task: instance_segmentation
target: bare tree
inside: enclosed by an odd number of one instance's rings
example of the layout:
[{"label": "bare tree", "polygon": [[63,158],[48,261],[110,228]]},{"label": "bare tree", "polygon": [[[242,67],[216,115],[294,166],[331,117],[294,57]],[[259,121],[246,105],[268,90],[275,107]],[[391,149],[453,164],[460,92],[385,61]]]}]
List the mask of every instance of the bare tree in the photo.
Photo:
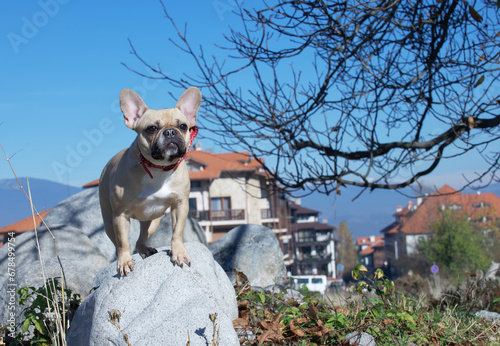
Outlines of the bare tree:
[{"label": "bare tree", "polygon": [[[227,46],[213,48],[226,54],[223,60],[206,56],[206,46],[196,51],[163,7],[178,35],[172,42],[196,63],[198,71],[178,76],[167,75],[140,56],[131,44],[133,54],[150,69],[148,77],[166,79],[179,89],[194,85],[203,89],[204,111],[210,118],[203,124],[212,131],[222,147],[231,150],[244,148],[261,161],[268,172],[285,188],[316,190],[326,193],[338,190],[340,186],[353,185],[368,188],[396,189],[407,186],[433,171],[440,163],[473,151],[479,160],[485,160],[490,167],[469,178],[467,186],[480,180],[486,183],[498,180],[500,153],[499,137],[500,133],[500,40],[499,5],[494,0],[476,0],[473,5],[463,0],[294,1],[279,0],[262,3],[261,9],[249,9],[240,4],[236,13],[241,19],[241,30],[232,30],[227,36]],[[475,163],[464,162],[463,167],[470,169]]]},{"label": "bare tree", "polygon": [[343,273],[336,273],[343,277],[349,277],[352,270],[357,263],[358,265],[358,256],[356,246],[353,239],[350,231],[346,222],[342,221],[339,225],[337,229],[337,235],[338,241],[336,242],[337,252],[337,259],[338,263],[343,265]]}]

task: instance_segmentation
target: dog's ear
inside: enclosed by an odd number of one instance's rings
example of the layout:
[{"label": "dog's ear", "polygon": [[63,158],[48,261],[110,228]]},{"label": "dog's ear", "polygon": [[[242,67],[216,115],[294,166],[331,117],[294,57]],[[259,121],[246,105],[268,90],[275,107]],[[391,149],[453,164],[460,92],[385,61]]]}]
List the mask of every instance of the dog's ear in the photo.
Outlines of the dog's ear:
[{"label": "dog's ear", "polygon": [[120,106],[124,116],[124,121],[126,126],[132,129],[135,129],[135,125],[137,121],[145,112],[148,108],[142,99],[138,94],[133,91],[129,89],[123,89],[120,94]]},{"label": "dog's ear", "polygon": [[181,110],[188,120],[193,127],[196,123],[197,113],[201,105],[202,97],[201,93],[199,89],[195,87],[190,87],[182,94],[177,103],[175,107]]}]

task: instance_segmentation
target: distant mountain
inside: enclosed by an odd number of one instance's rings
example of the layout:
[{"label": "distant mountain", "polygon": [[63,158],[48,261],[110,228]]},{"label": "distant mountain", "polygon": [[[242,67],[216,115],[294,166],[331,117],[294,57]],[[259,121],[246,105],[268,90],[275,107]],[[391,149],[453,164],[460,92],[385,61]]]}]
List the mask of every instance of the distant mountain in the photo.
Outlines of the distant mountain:
[{"label": "distant mountain", "polygon": [[[393,215],[396,211],[396,206],[406,206],[410,199],[414,204],[416,199],[412,199],[406,196],[416,196],[414,192],[411,188],[406,188],[398,192],[394,190],[375,190],[372,192],[366,191],[359,196],[356,200],[352,200],[362,191],[358,188],[348,186],[342,190],[340,196],[336,196],[332,195],[328,196],[318,193],[302,198],[302,206],[320,211],[320,219],[327,219],[329,224],[338,226],[341,221],[345,221],[354,238],[358,237],[374,235],[381,235],[380,231],[394,221]],[[492,192],[500,196],[500,183],[495,183],[479,191],[482,192]],[[476,190],[466,189],[462,193],[476,193]]]},{"label": "distant mountain", "polygon": [[[15,179],[0,179],[0,228],[25,218],[31,215],[30,205],[28,200]],[[81,191],[82,188],[70,186],[47,180],[33,178],[29,178],[30,187],[33,203],[39,212],[46,210],[56,205],[61,201],[74,194]],[[27,193],[26,178],[20,178],[21,182]]]}]

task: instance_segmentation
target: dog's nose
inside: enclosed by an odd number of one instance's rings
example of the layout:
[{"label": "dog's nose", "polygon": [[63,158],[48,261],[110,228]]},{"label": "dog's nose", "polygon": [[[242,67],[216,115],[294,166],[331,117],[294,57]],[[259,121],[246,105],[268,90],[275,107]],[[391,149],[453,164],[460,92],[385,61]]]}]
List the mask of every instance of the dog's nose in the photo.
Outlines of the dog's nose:
[{"label": "dog's nose", "polygon": [[163,130],[163,136],[167,138],[170,138],[175,137],[175,130],[170,128]]}]

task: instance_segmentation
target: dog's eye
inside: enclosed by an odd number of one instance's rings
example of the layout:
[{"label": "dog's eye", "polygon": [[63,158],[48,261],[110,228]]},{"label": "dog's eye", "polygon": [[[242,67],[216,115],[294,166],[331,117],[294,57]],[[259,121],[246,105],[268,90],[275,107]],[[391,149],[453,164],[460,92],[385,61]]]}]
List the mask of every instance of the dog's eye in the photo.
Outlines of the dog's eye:
[{"label": "dog's eye", "polygon": [[181,124],[179,127],[181,131],[187,131],[188,128],[186,124]]},{"label": "dog's eye", "polygon": [[155,134],[158,130],[159,129],[155,126],[151,126],[147,127],[146,131],[151,134]]}]

